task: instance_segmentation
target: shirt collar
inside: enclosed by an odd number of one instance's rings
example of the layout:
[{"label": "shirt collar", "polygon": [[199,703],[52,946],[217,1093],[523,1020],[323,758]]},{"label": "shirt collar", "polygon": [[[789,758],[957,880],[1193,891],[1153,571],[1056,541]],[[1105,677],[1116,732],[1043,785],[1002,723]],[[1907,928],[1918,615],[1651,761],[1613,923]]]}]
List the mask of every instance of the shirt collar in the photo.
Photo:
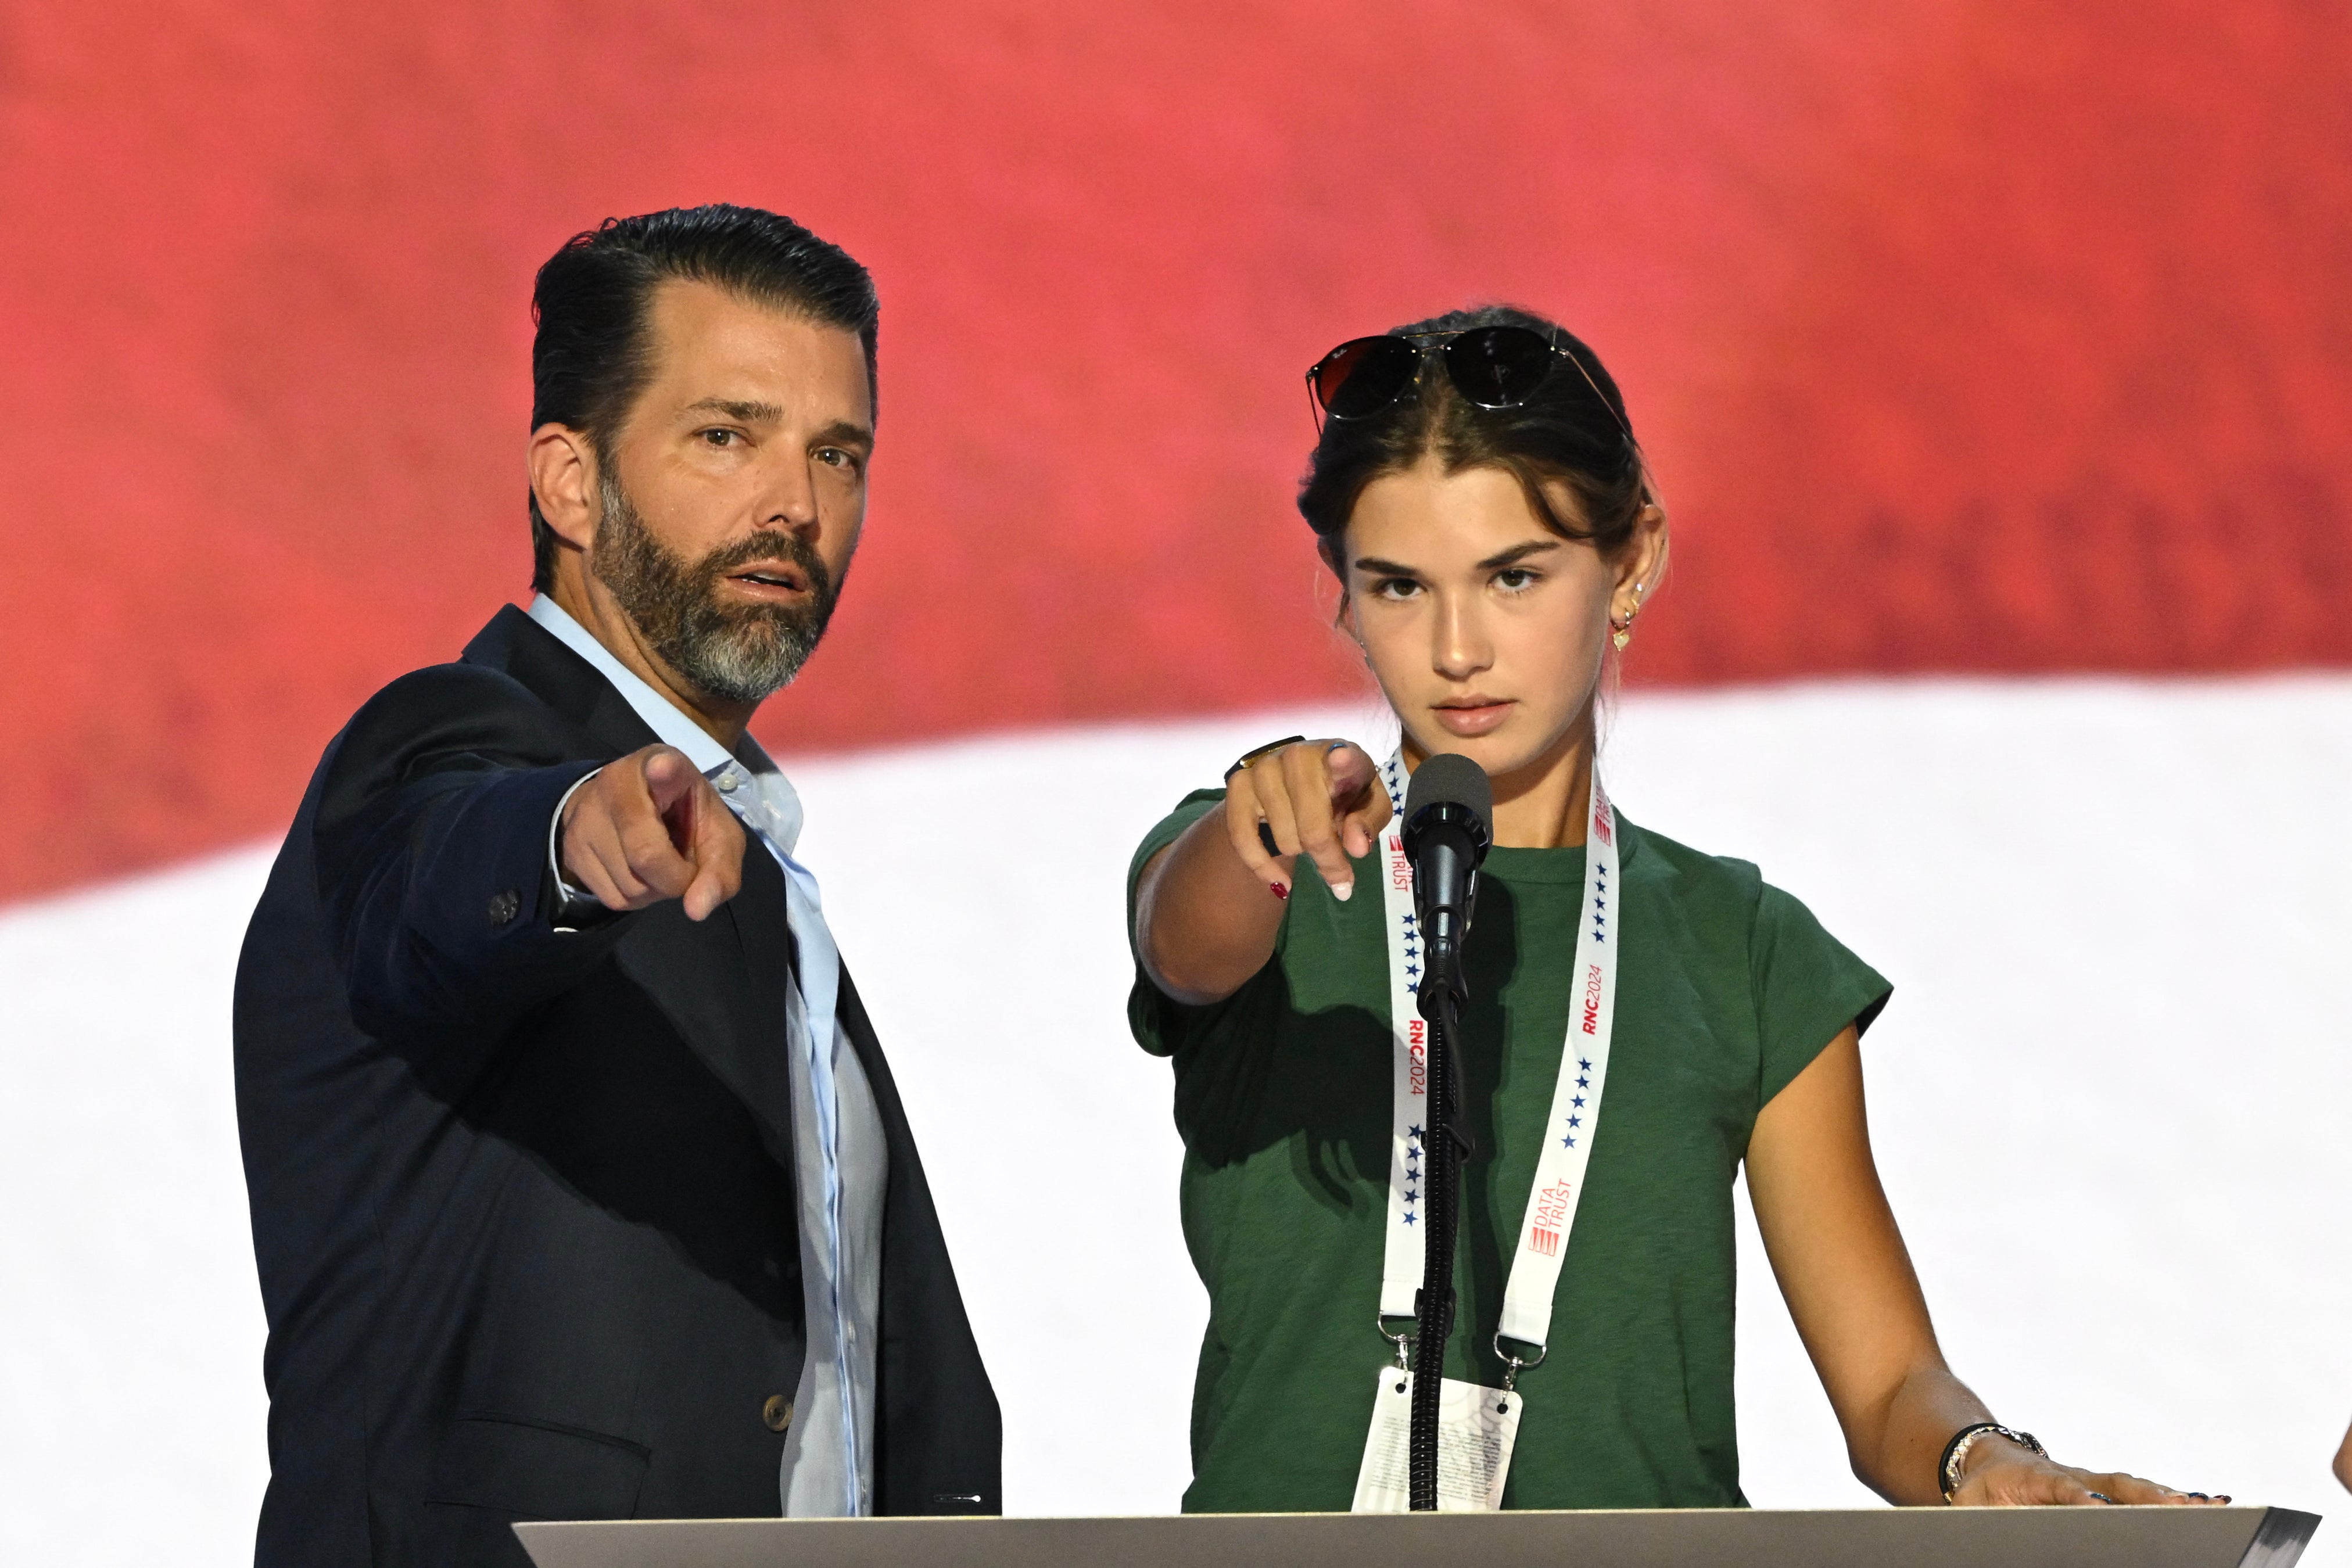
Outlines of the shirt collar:
[{"label": "shirt collar", "polygon": [[763,826],[784,855],[793,854],[803,823],[804,810],[794,789],[761,746],[746,732],[733,754],[667,698],[616,658],[610,650],[547,594],[537,594],[527,611],[531,618],[587,662],[610,683],[661,742],[680,750],[707,776],[716,779],[731,768],[747,774],[761,794],[769,821]]}]

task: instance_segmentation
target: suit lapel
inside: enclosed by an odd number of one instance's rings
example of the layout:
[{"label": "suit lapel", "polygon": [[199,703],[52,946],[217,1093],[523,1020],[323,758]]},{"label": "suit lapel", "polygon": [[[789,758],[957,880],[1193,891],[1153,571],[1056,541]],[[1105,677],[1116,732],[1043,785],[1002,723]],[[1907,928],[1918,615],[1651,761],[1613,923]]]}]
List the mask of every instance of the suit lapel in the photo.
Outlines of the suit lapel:
[{"label": "suit lapel", "polygon": [[878,1514],[1000,1511],[1002,1417],[971,1328],[925,1172],[887,1061],[845,965],[837,1014],[868,1081],[885,1133],[889,1165],[884,1209],[876,1393],[875,1496]]},{"label": "suit lapel", "polygon": [[[614,950],[621,969],[652,998],[711,1071],[756,1116],[769,1154],[791,1173],[794,1168],[793,1121],[788,1065],[787,998],[794,962],[782,871],[755,835],[748,832],[741,889],[704,923],[689,922],[674,902],[637,913]],[[600,672],[518,608],[504,606],[465,649],[464,661],[501,670],[595,738],[599,748],[616,758],[656,743],[657,737]]]},{"label": "suit lapel", "polygon": [[788,950],[769,946],[764,967],[751,958],[760,949],[745,933],[745,901],[755,898],[751,862],[747,855],[745,890],[702,923],[688,921],[675,902],[634,915],[633,927],[614,946],[614,959],[625,975],[646,994],[717,1079],[753,1113],[769,1155],[790,1172],[795,1167],[792,1098],[788,1071],[787,1016],[777,988],[759,980],[762,968],[788,972]]},{"label": "suit lapel", "polygon": [[586,729],[618,756],[657,743],[657,737],[603,674],[520,610],[511,605],[502,607],[463,651],[462,661],[500,670],[530,690],[562,716]]},{"label": "suit lapel", "polygon": [[756,1036],[757,1045],[742,1066],[745,1102],[772,1119],[783,1161],[789,1166],[794,1158],[787,1021],[790,1015],[790,991],[795,981],[797,953],[789,925],[783,873],[760,839],[747,830],[741,890],[719,911],[727,915],[734,936],[734,959],[758,1017],[772,1026]]}]

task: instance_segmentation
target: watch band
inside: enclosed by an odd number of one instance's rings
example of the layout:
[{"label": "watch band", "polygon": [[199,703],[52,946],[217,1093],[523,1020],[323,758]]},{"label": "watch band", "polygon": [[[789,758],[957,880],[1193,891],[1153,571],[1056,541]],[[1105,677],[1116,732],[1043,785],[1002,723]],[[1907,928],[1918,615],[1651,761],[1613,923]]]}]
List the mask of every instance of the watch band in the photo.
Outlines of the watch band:
[{"label": "watch band", "polygon": [[1968,1454],[1978,1441],[1987,1436],[2000,1437],[2025,1448],[2037,1456],[2046,1458],[2046,1449],[2032,1435],[1994,1422],[1984,1422],[1964,1427],[1947,1443],[1938,1469],[1939,1487],[1946,1502],[1951,1503],[1960,1483],[1959,1472]]},{"label": "watch band", "polygon": [[1267,754],[1290,745],[1303,742],[1306,737],[1302,735],[1294,735],[1256,747],[1245,753],[1226,769],[1223,779],[1229,784],[1234,775]]}]

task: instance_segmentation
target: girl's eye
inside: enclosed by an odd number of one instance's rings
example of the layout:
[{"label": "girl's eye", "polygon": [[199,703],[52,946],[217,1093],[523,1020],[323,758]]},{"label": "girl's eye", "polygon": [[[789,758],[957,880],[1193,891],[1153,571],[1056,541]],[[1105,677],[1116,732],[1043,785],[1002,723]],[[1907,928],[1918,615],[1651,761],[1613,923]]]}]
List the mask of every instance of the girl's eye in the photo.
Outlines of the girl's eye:
[{"label": "girl's eye", "polygon": [[1510,568],[1499,572],[1495,579],[1496,584],[1507,591],[1519,592],[1532,586],[1538,579],[1538,574],[1532,570],[1521,568]]},{"label": "girl's eye", "polygon": [[1412,580],[1402,578],[1391,578],[1379,580],[1373,586],[1372,592],[1377,597],[1388,599],[1404,599],[1418,591],[1420,585]]}]

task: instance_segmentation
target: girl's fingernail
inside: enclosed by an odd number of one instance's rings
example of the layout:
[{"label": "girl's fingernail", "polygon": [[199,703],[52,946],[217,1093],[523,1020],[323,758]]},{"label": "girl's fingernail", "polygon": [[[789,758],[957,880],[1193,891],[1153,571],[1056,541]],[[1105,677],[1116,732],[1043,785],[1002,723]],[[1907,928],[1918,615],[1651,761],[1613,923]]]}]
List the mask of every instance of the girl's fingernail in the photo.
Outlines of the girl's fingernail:
[{"label": "girl's fingernail", "polygon": [[1335,899],[1340,902],[1347,902],[1351,898],[1354,886],[1352,881],[1332,884],[1330,890]]},{"label": "girl's fingernail", "polygon": [[2087,1494],[2102,1503],[2112,1504],[2112,1500],[2105,1495],[2096,1491],[2092,1491]]},{"label": "girl's fingernail", "polygon": [[1270,892],[1279,900],[1286,901],[1289,896],[1290,890],[1286,884],[1277,883],[1271,885]]}]

